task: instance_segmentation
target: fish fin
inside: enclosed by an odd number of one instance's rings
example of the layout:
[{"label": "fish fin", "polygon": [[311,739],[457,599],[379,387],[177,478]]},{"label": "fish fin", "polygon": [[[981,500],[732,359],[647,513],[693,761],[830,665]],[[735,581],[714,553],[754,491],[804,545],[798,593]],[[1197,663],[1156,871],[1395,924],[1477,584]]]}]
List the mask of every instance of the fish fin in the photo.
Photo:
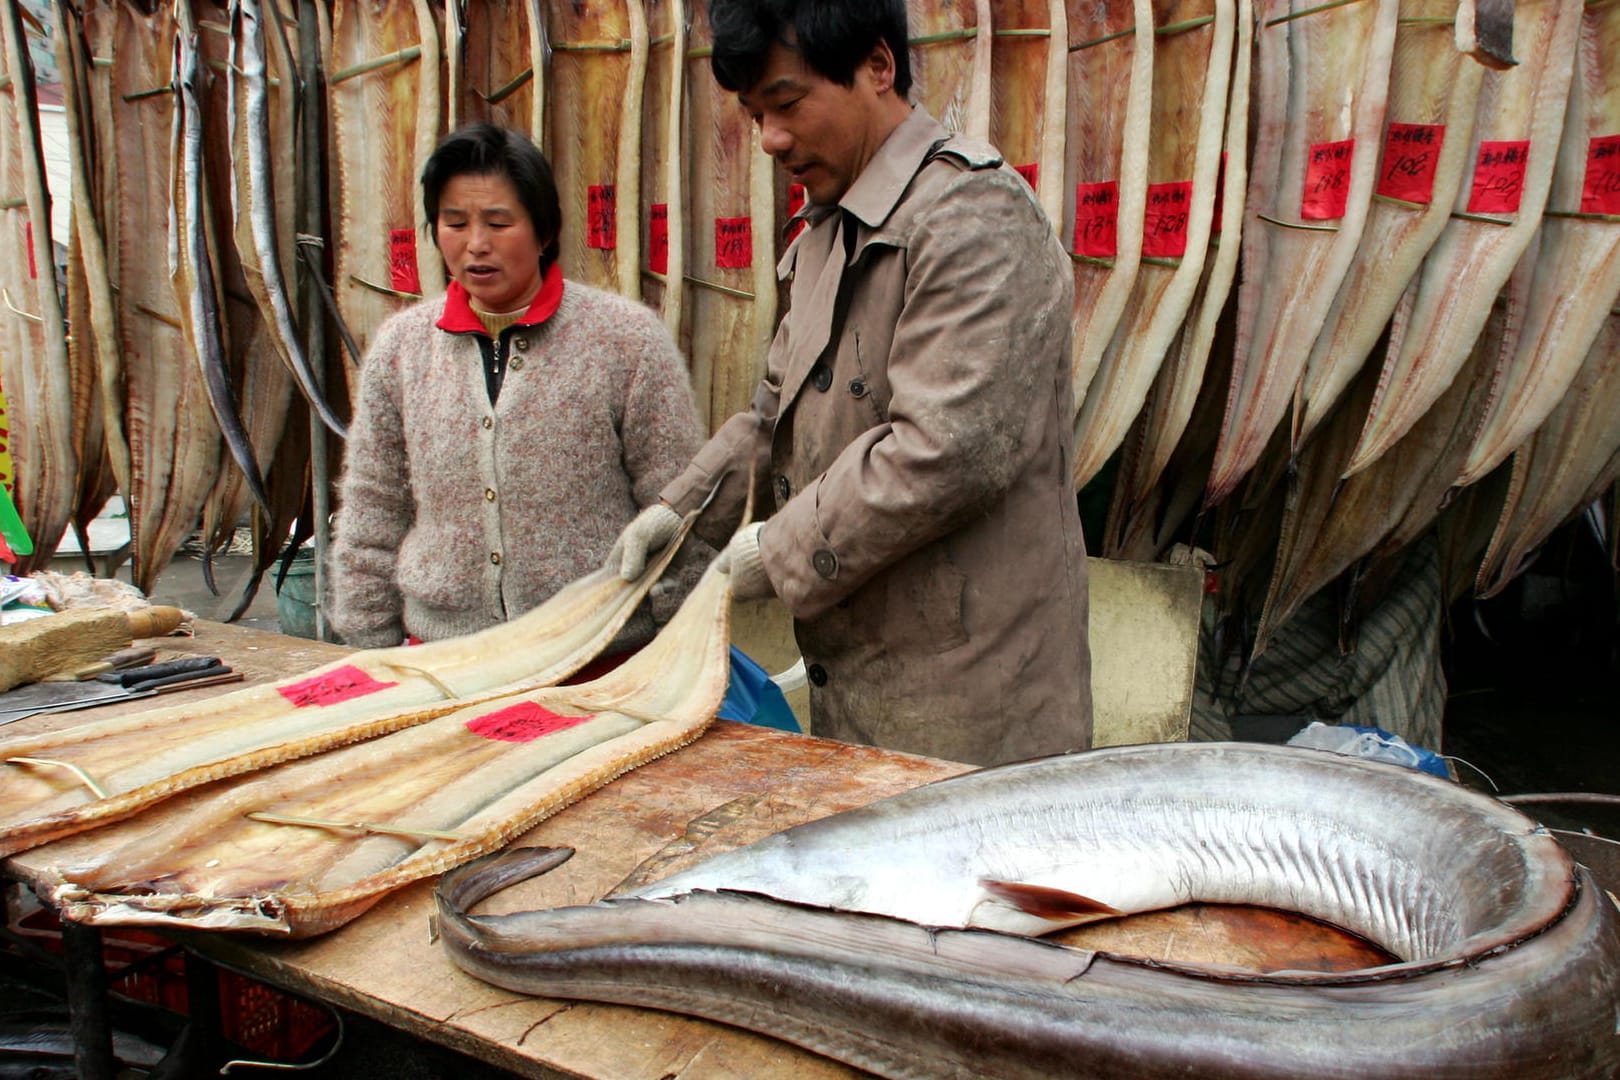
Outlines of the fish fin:
[{"label": "fish fin", "polygon": [[981,877],[979,884],[994,897],[1030,915],[1055,921],[1087,916],[1118,916],[1126,913],[1104,903],[1074,892],[1051,887]]}]

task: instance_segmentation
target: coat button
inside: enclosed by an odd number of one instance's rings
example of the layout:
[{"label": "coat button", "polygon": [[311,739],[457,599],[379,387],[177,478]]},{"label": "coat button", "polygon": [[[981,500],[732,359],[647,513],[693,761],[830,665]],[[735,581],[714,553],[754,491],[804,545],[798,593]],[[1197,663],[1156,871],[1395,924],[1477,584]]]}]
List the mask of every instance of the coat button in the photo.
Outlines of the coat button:
[{"label": "coat button", "polygon": [[828,549],[819,549],[812,555],[812,564],[816,572],[823,578],[832,579],[837,573],[838,563],[835,553]]},{"label": "coat button", "polygon": [[493,565],[499,566],[501,563],[501,556],[499,552],[493,552],[490,556],[490,560]]},{"label": "coat button", "polygon": [[776,482],[776,491],[780,501],[785,502],[791,497],[791,485],[788,479],[785,475],[778,475]]},{"label": "coat button", "polygon": [[867,394],[868,390],[864,379],[858,377],[849,381],[848,388],[851,395],[856,398],[862,398]]},{"label": "coat button", "polygon": [[493,489],[486,488],[484,495],[487,502],[494,502],[496,499],[496,493]]},{"label": "coat button", "polygon": [[520,370],[524,364],[524,358],[521,354],[511,358],[508,365],[511,370]]},{"label": "coat button", "polygon": [[825,365],[817,363],[811,370],[810,377],[813,384],[818,391],[825,392],[830,388],[832,381],[832,370]]},{"label": "coat button", "polygon": [[493,425],[493,419],[489,416],[484,416],[481,421],[482,427],[486,429],[491,429]]},{"label": "coat button", "polygon": [[824,667],[819,664],[811,664],[807,669],[807,678],[814,685],[818,687],[824,687],[827,683],[828,679],[828,675]]},{"label": "coat button", "polygon": [[514,347],[520,352],[526,352],[530,347],[530,342],[528,338],[524,337],[516,337],[513,342]]}]

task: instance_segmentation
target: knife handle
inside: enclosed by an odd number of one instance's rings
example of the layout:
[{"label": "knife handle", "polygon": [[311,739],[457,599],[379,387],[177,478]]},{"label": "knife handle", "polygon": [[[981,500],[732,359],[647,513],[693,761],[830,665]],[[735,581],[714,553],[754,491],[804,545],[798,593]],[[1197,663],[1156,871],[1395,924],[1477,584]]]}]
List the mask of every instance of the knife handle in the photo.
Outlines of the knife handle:
[{"label": "knife handle", "polygon": [[166,636],[178,628],[185,618],[185,613],[178,607],[158,605],[134,610],[127,613],[131,637],[135,639]]}]

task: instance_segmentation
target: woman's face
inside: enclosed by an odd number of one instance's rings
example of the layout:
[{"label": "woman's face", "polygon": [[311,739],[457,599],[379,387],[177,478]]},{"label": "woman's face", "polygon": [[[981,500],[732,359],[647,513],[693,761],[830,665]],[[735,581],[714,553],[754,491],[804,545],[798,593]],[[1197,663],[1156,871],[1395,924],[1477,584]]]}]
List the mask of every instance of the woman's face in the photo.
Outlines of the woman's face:
[{"label": "woman's face", "polygon": [[460,174],[451,178],[441,192],[436,222],[436,241],[451,276],[465,288],[477,309],[501,314],[523,308],[538,293],[541,283],[540,259],[545,243],[539,238],[512,182],[503,175]]}]

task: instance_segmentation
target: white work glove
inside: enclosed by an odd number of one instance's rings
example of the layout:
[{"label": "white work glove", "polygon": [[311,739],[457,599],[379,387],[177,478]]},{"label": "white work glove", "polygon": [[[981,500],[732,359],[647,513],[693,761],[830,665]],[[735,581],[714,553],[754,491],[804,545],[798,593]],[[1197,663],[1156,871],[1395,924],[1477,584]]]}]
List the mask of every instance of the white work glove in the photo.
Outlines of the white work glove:
[{"label": "white work glove", "polygon": [[646,567],[649,555],[662,550],[678,530],[682,521],[681,516],[667,504],[661,501],[645,508],[626,526],[610,551],[606,565],[612,567],[616,566],[621,577],[628,582],[638,578]]},{"label": "white work glove", "polygon": [[731,591],[734,599],[749,600],[773,596],[774,590],[765,571],[760,551],[760,535],[765,523],[758,522],[739,528],[716,560],[716,565],[732,577]]}]

